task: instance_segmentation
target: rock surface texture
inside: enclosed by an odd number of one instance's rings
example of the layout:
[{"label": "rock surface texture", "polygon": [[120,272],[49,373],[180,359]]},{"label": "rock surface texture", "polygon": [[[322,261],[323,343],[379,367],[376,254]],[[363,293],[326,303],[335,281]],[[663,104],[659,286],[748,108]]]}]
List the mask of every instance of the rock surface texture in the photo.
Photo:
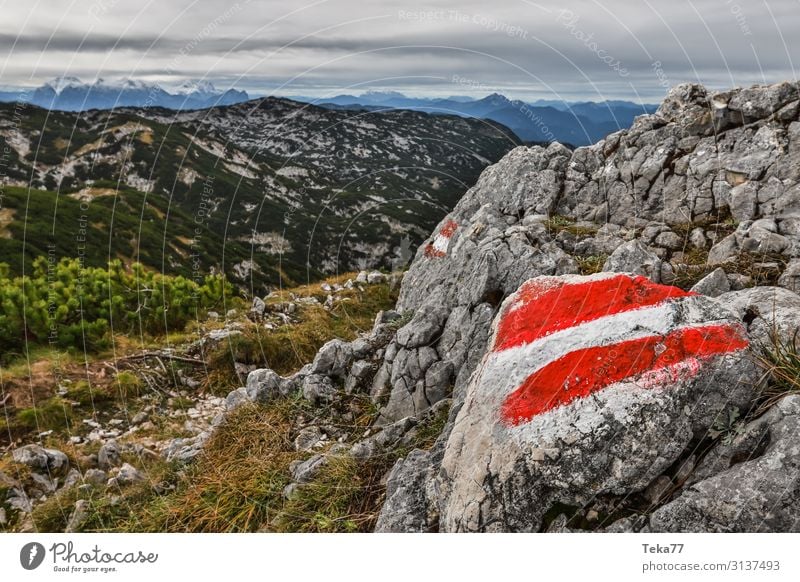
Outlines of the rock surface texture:
[{"label": "rock surface texture", "polygon": [[[257,370],[235,399],[263,400],[297,391],[320,406],[336,398],[337,390],[368,393],[381,411],[376,434],[353,447],[351,455],[370,455],[400,443],[419,418],[445,403],[450,406],[448,421],[431,450],[411,452],[389,472],[386,498],[376,531],[719,531],[798,531],[797,402],[788,396],[758,417],[746,416],[756,401],[763,374],[751,355],[776,332],[789,339],[800,324],[800,296],[796,295],[800,247],[800,90],[793,83],[710,94],[698,84],[675,87],[655,114],[638,118],[633,126],[594,145],[572,151],[560,144],[517,148],[488,168],[419,250],[403,280],[396,313],[380,315],[372,332],[354,342],[326,344],[312,364],[290,379]],[[748,422],[720,429],[721,421],[739,416]]]},{"label": "rock surface texture", "polygon": [[741,354],[749,345],[743,325],[715,301],[656,284],[644,278],[605,273],[592,276],[541,277],[528,281],[505,301],[494,324],[491,345],[467,390],[466,397],[447,442],[438,482],[441,493],[441,528],[447,531],[539,531],[546,513],[557,504],[580,507],[600,495],[620,495],[642,491],[679,459],[691,442],[702,440],[720,413],[731,407],[746,409],[755,397],[759,374],[753,362]]},{"label": "rock surface texture", "polygon": [[[685,298],[670,300],[671,309],[693,304],[688,322],[740,321],[752,346],[766,341],[774,324],[786,339],[800,326],[795,270],[800,247],[800,92],[794,83],[711,94],[696,84],[674,88],[655,115],[639,117],[631,129],[572,152],[559,145],[517,148],[485,172],[428,242],[444,252],[433,254],[422,247],[405,278],[397,311],[436,311],[437,317],[415,317],[408,326],[435,326],[420,346],[391,343],[376,381],[388,383],[389,405],[383,410],[392,418],[416,413],[411,403],[420,384],[395,381],[417,372],[394,352],[434,348],[439,361],[452,364],[453,406],[448,424],[433,450],[397,465],[377,530],[544,530],[557,507],[583,508],[616,496],[653,494],[652,483],[667,474],[671,502],[654,514],[653,521],[609,518],[590,529],[633,530],[719,530],[721,517],[701,504],[702,495],[694,493],[668,512],[685,495],[674,473],[698,461],[688,453],[714,422],[713,413],[728,406],[746,410],[761,375],[741,352],[715,356],[694,377],[677,381],[671,390],[643,388],[625,381],[509,429],[497,418],[497,400],[510,379],[492,385],[487,396],[481,369],[493,355],[487,353],[490,329],[501,302],[531,278],[587,272],[587,265],[645,276],[658,283],[674,284],[717,299]],[[789,513],[780,521],[766,519],[757,526],[743,518],[730,529],[798,530]],[[722,507],[719,488],[704,493]],[[791,482],[792,464],[788,462],[778,470]],[[422,482],[425,500],[407,484]],[[780,503],[798,503],[790,490]],[[438,233],[452,230],[445,246]],[[752,488],[768,487],[753,477]]]}]

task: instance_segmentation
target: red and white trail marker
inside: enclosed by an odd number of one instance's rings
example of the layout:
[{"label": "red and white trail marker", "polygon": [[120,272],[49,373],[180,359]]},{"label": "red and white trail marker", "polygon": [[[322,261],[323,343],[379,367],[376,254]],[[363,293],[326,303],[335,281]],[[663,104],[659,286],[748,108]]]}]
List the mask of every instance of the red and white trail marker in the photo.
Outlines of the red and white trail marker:
[{"label": "red and white trail marker", "polygon": [[499,412],[502,423],[509,427],[519,426],[546,412],[571,403],[623,381],[646,388],[667,388],[678,380],[696,375],[709,359],[747,348],[748,342],[741,326],[729,321],[711,321],[692,315],[693,294],[674,287],[655,284],[643,277],[609,273],[603,273],[589,277],[541,277],[527,282],[504,305],[497,322],[491,349],[483,368],[480,382],[486,390],[500,389]]},{"label": "red and white trail marker", "polygon": [[426,247],[424,253],[426,257],[433,258],[440,258],[445,256],[446,254],[452,237],[458,228],[458,224],[452,220],[448,220],[445,224]]}]

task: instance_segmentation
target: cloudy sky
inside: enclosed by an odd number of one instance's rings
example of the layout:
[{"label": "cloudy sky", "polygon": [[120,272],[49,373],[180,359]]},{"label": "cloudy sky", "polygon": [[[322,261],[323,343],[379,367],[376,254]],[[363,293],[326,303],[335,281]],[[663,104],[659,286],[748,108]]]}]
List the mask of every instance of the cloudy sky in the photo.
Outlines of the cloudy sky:
[{"label": "cloudy sky", "polygon": [[496,90],[517,98],[658,100],[670,84],[696,80],[718,88],[798,78],[794,66],[800,66],[800,0],[448,0],[433,2],[404,2],[400,0],[246,0],[225,3],[218,0],[28,0],[0,0],[0,40],[5,58],[0,58],[0,87],[32,87],[59,75],[77,76],[83,79],[130,77],[175,86],[187,79],[207,79],[224,88],[235,86],[255,94],[324,95],[373,89],[393,89],[416,95],[484,94]]}]

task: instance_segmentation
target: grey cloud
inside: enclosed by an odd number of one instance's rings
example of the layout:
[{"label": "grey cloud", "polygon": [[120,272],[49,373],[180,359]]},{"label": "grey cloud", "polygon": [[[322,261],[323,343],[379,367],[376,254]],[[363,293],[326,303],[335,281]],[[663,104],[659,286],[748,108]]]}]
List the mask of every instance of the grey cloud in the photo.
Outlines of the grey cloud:
[{"label": "grey cloud", "polygon": [[[695,79],[717,87],[796,77],[792,65],[800,62],[800,45],[794,38],[800,19],[798,0],[764,0],[753,3],[742,0],[635,0],[541,0],[497,0],[489,4],[475,0],[440,0],[435,6],[387,0],[330,0],[306,9],[290,0],[246,1],[223,6],[210,0],[151,3],[145,9],[115,0],[79,1],[71,12],[59,2],[42,0],[40,13],[26,21],[30,7],[7,6],[0,32],[0,43],[11,53],[2,70],[1,85],[39,82],[61,73],[82,76],[139,76],[163,79],[204,77],[266,93],[292,80],[280,93],[320,91],[394,77],[399,80],[375,82],[376,86],[423,92],[467,92],[467,88],[452,84],[453,74],[528,97],[554,91],[571,95],[657,98],[664,93],[663,84]],[[779,32],[783,33],[788,48],[780,43]],[[106,8],[98,16],[98,2]]]}]

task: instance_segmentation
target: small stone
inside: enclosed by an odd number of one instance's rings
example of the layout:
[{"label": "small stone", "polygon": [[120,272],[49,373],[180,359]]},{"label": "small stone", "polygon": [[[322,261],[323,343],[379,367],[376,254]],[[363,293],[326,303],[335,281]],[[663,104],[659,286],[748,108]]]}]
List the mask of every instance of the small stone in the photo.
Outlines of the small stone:
[{"label": "small stone", "polygon": [[294,446],[295,450],[303,452],[309,451],[321,446],[324,436],[321,430],[316,426],[310,426],[300,430],[294,441]]},{"label": "small stone", "polygon": [[717,297],[731,290],[731,286],[727,275],[722,268],[717,268],[711,273],[707,275],[692,287],[691,291],[711,297]]},{"label": "small stone", "polygon": [[115,478],[117,485],[122,486],[140,482],[145,480],[145,476],[134,467],[128,463],[124,463],[120,468],[118,473]]},{"label": "small stone", "polygon": [[72,513],[65,528],[65,533],[73,533],[79,531],[80,529],[87,520],[89,507],[89,501],[82,499],[76,500],[76,502]]},{"label": "small stone", "polygon": [[308,376],[303,380],[302,387],[302,394],[305,399],[317,405],[326,402],[330,402],[336,393],[336,389],[328,376],[312,374]]},{"label": "small stone", "polygon": [[753,281],[751,277],[747,275],[735,273],[730,273],[727,277],[732,291],[736,291],[745,289],[752,286]]},{"label": "small stone", "polygon": [[260,317],[263,316],[266,308],[266,303],[259,297],[254,297],[250,310],[251,314],[256,317]]},{"label": "small stone", "polygon": [[292,482],[287,485],[283,490],[282,494],[285,499],[289,500],[294,496],[297,491],[299,487],[297,483]]},{"label": "small stone", "polygon": [[638,239],[625,243],[618,247],[607,259],[603,267],[603,271],[608,272],[630,273],[647,277],[657,283],[661,282],[661,271],[662,261],[655,253],[651,251]]},{"label": "small stone", "polygon": [[225,409],[230,411],[250,401],[249,395],[246,387],[242,387],[230,392],[225,399]]},{"label": "small stone", "polygon": [[76,468],[72,468],[66,476],[64,480],[63,487],[67,489],[72,487],[77,484],[81,481],[81,477],[80,473]]},{"label": "small stone", "polygon": [[34,469],[45,470],[49,472],[56,472],[67,469],[69,465],[68,457],[61,451],[54,449],[46,449],[38,445],[32,444],[15,449],[12,453],[12,457],[16,462],[24,464]]},{"label": "small stone", "polygon": [[319,472],[327,463],[327,457],[323,455],[317,454],[304,461],[294,463],[290,468],[290,473],[294,481],[298,483],[306,483],[312,481]]},{"label": "small stone", "polygon": [[704,233],[703,229],[698,227],[693,229],[690,234],[689,241],[693,247],[700,249],[706,249],[708,242]]},{"label": "small stone", "polygon": [[141,411],[135,415],[131,420],[131,425],[140,425],[146,421],[150,417],[146,411]]},{"label": "small stone", "polygon": [[55,480],[51,479],[47,476],[37,473],[33,472],[30,476],[34,483],[38,486],[41,491],[45,494],[53,493],[57,488],[57,484]]},{"label": "small stone", "polygon": [[101,447],[98,452],[98,464],[101,469],[107,470],[113,467],[119,466],[121,463],[121,450],[119,444],[114,440],[109,440],[103,445]]},{"label": "small stone", "polygon": [[84,474],[83,478],[85,483],[96,486],[102,485],[104,483],[108,481],[108,476],[106,472],[99,469],[88,469]]},{"label": "small stone", "polygon": [[675,251],[681,249],[684,245],[683,239],[675,233],[671,231],[666,231],[658,235],[655,239],[654,244],[660,247]]},{"label": "small stone", "polygon": [[778,285],[793,292],[800,292],[800,259],[792,259],[788,264],[778,280]]},{"label": "small stone", "polygon": [[367,279],[367,283],[371,285],[383,283],[386,281],[386,276],[378,271],[373,271],[368,274]]}]

